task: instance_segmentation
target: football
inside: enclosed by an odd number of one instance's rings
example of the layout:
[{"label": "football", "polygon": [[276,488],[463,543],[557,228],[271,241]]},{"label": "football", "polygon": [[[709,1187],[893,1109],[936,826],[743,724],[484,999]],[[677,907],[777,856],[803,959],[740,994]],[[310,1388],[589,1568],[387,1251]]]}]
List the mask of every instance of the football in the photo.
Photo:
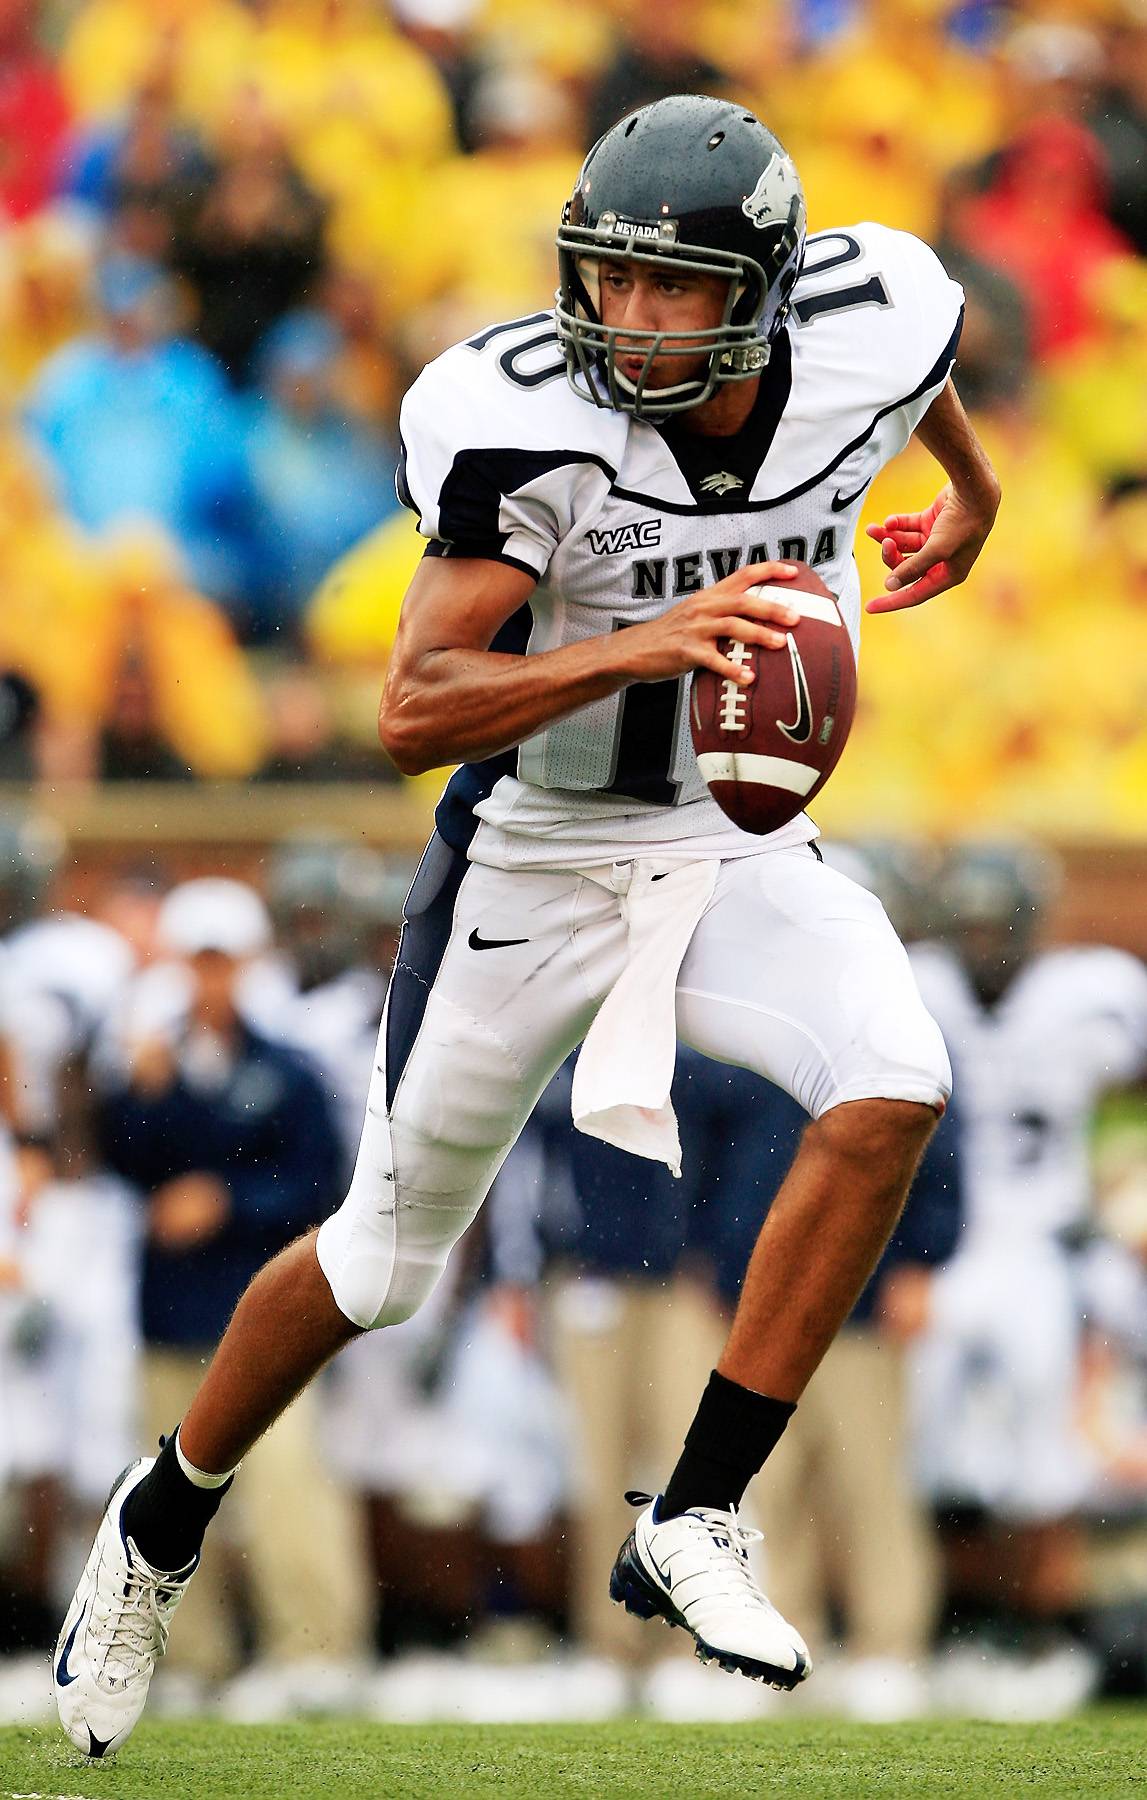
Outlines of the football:
[{"label": "football", "polygon": [[844,749],[855,710],[856,668],[850,639],[835,597],[808,564],[797,563],[798,574],[784,581],[747,590],[754,597],[773,592],[797,604],[803,617],[787,637],[787,650],[770,650],[735,640],[721,639],[718,646],[731,660],[754,670],[757,680],[745,687],[704,668],[695,671],[691,685],[690,712],[693,743],[704,779],[721,808],[739,827],[756,835],[771,832],[795,817],[823,787]]}]

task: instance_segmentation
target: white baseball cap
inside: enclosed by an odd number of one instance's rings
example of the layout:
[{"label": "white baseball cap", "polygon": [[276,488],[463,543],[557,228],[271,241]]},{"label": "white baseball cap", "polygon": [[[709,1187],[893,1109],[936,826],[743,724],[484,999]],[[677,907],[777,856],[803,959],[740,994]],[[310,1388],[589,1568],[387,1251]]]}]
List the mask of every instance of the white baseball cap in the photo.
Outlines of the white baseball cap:
[{"label": "white baseball cap", "polygon": [[162,903],[157,923],[157,936],[162,947],[171,954],[189,956],[211,949],[239,960],[260,954],[272,944],[272,929],[269,914],[259,894],[247,884],[225,877],[205,877],[184,882],[173,888]]}]

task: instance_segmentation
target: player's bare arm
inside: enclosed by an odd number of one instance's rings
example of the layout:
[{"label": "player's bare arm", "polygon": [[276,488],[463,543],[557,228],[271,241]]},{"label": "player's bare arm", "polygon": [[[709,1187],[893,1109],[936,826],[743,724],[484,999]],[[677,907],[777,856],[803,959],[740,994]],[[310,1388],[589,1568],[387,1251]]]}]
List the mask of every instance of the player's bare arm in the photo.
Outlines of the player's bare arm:
[{"label": "player's bare arm", "polygon": [[999,481],[949,378],[914,433],[945,470],[950,480],[929,508],[919,513],[891,516],[866,528],[867,535],[880,544],[884,563],[892,571],[886,579],[887,594],[869,602],[865,610],[872,614],[914,607],[963,582],[980,554],[995,521],[1001,498]]},{"label": "player's bare arm", "polygon": [[798,610],[774,597],[751,597],[747,588],[790,578],[796,571],[791,563],[755,563],[671,607],[660,618],[533,656],[499,653],[489,648],[500,626],[527,602],[535,584],[526,573],[489,560],[428,558],[419,567],[405,601],[380,707],[379,736],[400,771],[413,775],[447,764],[484,759],[512,747],[549,724],[632,683],[671,679],[703,666],[744,686],[754,676],[720,653],[719,639],[730,638],[776,650],[785,647],[785,630],[798,622]]}]

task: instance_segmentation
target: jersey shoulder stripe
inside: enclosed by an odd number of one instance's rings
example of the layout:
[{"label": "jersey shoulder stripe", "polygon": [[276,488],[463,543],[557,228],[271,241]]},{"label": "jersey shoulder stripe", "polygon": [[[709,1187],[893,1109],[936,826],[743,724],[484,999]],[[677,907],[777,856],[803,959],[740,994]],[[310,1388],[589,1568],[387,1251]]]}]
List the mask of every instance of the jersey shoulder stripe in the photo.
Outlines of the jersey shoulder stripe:
[{"label": "jersey shoulder stripe", "polygon": [[544,312],[493,325],[448,349],[423,369],[406,395],[402,409],[405,435],[411,443],[416,431],[435,430],[451,442],[453,450],[509,446],[584,454],[618,467],[629,423],[625,416],[593,405],[570,387],[552,313]]},{"label": "jersey shoulder stripe", "polygon": [[447,351],[424,369],[402,402],[398,498],[417,514],[422,534],[446,546],[445,554],[493,556],[540,577],[572,522],[576,494],[584,503],[587,488],[604,494],[615,477],[624,448],[628,421],[581,400],[568,386],[551,313],[539,313],[492,326]]}]

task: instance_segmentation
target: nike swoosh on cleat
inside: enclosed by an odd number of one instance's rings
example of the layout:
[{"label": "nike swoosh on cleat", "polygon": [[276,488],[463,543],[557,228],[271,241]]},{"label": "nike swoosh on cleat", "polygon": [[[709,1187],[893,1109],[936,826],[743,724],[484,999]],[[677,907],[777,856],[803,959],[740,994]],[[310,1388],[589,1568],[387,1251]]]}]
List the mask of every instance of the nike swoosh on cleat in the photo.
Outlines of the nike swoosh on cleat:
[{"label": "nike swoosh on cleat", "polygon": [[668,1566],[672,1559],[672,1553],[666,1559],[664,1568],[653,1554],[649,1547],[645,1545],[638,1550],[638,1559],[646,1565],[664,1585],[667,1592],[670,1586],[671,1578],[668,1572]]},{"label": "nike swoosh on cleat", "polygon": [[55,1671],[57,1684],[62,1687],[70,1684],[78,1679],[78,1675],[68,1671],[68,1660],[76,1638],[84,1619],[85,1608],[77,1618],[64,1645]]},{"label": "nike swoosh on cleat", "polygon": [[96,1737],[90,1727],[87,1727],[89,1739],[89,1749],[87,1753],[93,1759],[103,1757],[113,1740],[102,1741]]},{"label": "nike swoosh on cleat", "polygon": [[486,950],[495,948],[516,946],[529,942],[529,939],[498,940],[481,938],[476,927],[471,933],[468,939],[468,946],[474,950]]}]

